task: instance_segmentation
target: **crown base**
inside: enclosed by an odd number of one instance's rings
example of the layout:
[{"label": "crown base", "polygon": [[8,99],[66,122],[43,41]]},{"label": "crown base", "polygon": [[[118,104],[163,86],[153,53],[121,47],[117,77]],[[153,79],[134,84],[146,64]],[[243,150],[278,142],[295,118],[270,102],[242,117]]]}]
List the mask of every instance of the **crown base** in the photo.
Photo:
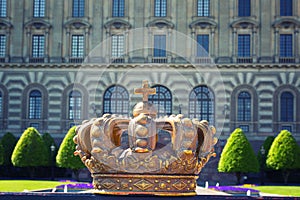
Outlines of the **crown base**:
[{"label": "crown base", "polygon": [[95,189],[94,193],[97,194],[127,195],[136,194],[152,195],[165,196],[191,196],[196,195],[196,181],[199,176],[191,175],[172,175],[134,174],[93,174],[93,184]]}]

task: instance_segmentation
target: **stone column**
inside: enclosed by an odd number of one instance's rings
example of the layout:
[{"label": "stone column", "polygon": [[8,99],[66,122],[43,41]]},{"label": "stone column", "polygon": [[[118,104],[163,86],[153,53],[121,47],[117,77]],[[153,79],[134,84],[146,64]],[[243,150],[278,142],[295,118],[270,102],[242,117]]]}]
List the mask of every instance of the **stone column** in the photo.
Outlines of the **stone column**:
[{"label": "stone column", "polygon": [[124,62],[127,63],[128,63],[129,57],[129,32],[127,27],[124,32],[124,37],[125,49],[124,49],[125,51],[123,57],[124,55]]},{"label": "stone column", "polygon": [[45,63],[49,62],[49,29],[46,29],[45,32],[45,46],[44,61]]},{"label": "stone column", "polygon": [[29,62],[29,59],[31,55],[30,52],[31,47],[30,43],[31,39],[30,36],[31,38],[31,32],[30,28],[27,28],[26,31],[27,40],[24,42],[26,43],[25,46],[27,46],[25,54],[25,62]]},{"label": "stone column", "polygon": [[70,28],[67,28],[66,33],[66,43],[64,51],[65,49],[65,62],[69,62],[70,56],[70,51],[71,53],[70,49],[70,45],[71,41],[70,43],[71,39]]},{"label": "stone column", "polygon": [[279,61],[279,55],[278,51],[279,47],[279,39],[278,34],[279,36],[279,32],[278,28],[275,28],[274,35],[275,33],[274,40],[274,54],[275,62],[278,63]]},{"label": "stone column", "polygon": [[257,61],[257,54],[256,56],[257,52],[258,41],[257,38],[257,31],[255,27],[253,27],[252,32],[252,54],[253,62],[256,63]]},{"label": "stone column", "polygon": [[233,57],[232,55],[233,61],[235,64],[237,61],[237,49],[238,51],[237,46],[237,29],[235,28],[233,28],[232,43],[232,49],[233,53],[232,51]]},{"label": "stone column", "polygon": [[195,36],[195,28],[193,27],[191,32],[192,44],[190,44],[191,46],[190,50],[191,48],[191,56],[190,54],[191,58],[191,61],[194,62],[195,62],[195,56],[196,58],[195,50],[196,46],[194,46],[198,44],[197,43]]},{"label": "stone column", "polygon": [[294,40],[294,46],[295,52],[294,50],[295,62],[298,63],[299,63],[299,29],[300,28],[296,27],[294,33],[295,33]]}]

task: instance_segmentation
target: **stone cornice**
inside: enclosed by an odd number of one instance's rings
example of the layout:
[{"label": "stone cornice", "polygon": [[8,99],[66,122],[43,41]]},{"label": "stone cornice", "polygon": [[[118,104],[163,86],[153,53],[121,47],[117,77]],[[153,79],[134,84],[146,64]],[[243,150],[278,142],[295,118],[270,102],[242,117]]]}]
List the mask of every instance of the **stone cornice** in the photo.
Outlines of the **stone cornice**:
[{"label": "stone cornice", "polygon": [[265,69],[275,69],[279,70],[296,69],[300,69],[300,64],[281,64],[277,63],[273,64],[214,64],[204,64],[200,65],[194,64],[196,65],[188,64],[176,64],[172,63],[168,64],[161,64],[145,63],[141,64],[137,63],[127,63],[129,64],[124,63],[114,64],[116,63],[108,64],[73,64],[65,63],[61,64],[49,63],[37,63],[39,64],[32,63],[28,63],[24,64],[20,63],[0,63],[0,71],[5,70],[14,69],[50,69],[48,70],[55,69],[69,69],[73,70],[82,69],[88,69],[92,68],[97,69],[105,68],[112,69],[128,69],[137,68],[168,69],[166,68],[175,69],[191,69],[199,67],[209,69],[215,69],[214,65],[219,69],[242,69],[240,70],[247,69],[258,69],[256,70]]}]

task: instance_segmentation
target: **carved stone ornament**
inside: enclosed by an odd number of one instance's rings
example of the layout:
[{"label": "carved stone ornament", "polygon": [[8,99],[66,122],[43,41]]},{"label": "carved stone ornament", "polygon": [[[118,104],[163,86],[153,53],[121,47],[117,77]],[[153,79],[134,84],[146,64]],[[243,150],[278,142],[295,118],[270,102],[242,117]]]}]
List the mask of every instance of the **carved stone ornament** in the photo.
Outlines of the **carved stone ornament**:
[{"label": "carved stone ornament", "polygon": [[132,194],[166,195],[170,196],[195,195],[196,181],[201,170],[211,157],[215,155],[213,146],[217,143],[217,138],[215,137],[216,129],[213,127],[209,127],[208,121],[199,121],[195,119],[184,118],[182,114],[169,116],[162,118],[156,118],[157,112],[156,108],[152,104],[148,102],[148,96],[156,93],[155,89],[149,87],[148,81],[143,81],[143,87],[135,90],[135,94],[143,94],[143,101],[137,104],[133,110],[133,118],[126,118],[112,114],[105,114],[101,117],[85,121],[81,125],[77,127],[74,141],[77,145],[74,155],[79,155],[81,159],[90,171],[92,175],[94,188],[95,193],[104,194],[113,194],[117,195]]}]

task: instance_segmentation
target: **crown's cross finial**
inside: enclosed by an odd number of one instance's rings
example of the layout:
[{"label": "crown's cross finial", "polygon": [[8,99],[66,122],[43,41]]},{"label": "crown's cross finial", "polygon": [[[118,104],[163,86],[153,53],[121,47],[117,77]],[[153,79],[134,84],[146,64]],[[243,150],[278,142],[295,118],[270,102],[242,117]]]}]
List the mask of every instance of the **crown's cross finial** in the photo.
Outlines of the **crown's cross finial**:
[{"label": "crown's cross finial", "polygon": [[156,94],[156,89],[154,88],[149,88],[149,84],[147,80],[144,80],[142,84],[142,88],[138,88],[134,90],[134,94],[142,94],[143,96],[143,102],[148,102],[148,97],[149,95],[153,95]]}]

